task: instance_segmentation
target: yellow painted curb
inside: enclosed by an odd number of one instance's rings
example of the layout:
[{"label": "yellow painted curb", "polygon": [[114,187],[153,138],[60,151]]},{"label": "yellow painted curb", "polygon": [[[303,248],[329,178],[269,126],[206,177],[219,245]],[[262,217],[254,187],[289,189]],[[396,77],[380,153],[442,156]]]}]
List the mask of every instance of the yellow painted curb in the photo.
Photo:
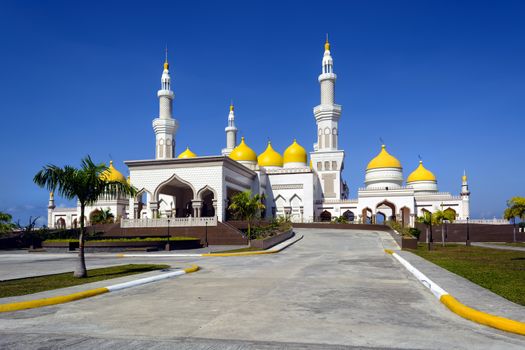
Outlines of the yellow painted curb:
[{"label": "yellow painted curb", "polygon": [[385,252],[391,255],[395,252],[389,249],[384,249]]},{"label": "yellow painted curb", "polygon": [[525,323],[486,313],[469,307],[461,303],[451,295],[447,294],[441,296],[440,301],[445,305],[453,312],[466,319],[501,330],[521,335],[525,335]]},{"label": "yellow painted curb", "polygon": [[184,269],[185,273],[191,273],[195,272],[199,270],[199,266],[195,265],[193,265],[189,268]]},{"label": "yellow painted curb", "polygon": [[71,294],[63,296],[59,296],[47,298],[28,301],[18,302],[7,304],[0,304],[0,312],[8,312],[34,308],[58,304],[69,302],[102,294],[109,292],[109,290],[104,287]]}]

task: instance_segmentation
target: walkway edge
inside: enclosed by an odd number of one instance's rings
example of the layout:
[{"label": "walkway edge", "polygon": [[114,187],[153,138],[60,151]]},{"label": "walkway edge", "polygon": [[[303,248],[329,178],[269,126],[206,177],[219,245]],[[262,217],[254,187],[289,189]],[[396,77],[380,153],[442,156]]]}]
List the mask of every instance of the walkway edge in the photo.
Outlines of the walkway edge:
[{"label": "walkway edge", "polygon": [[525,323],[518,321],[494,315],[480,311],[465,305],[460,302],[418,270],[406,260],[392,250],[385,249],[385,252],[391,255],[395,258],[409,271],[426,287],[450,310],[456,314],[466,319],[504,331],[521,335],[525,335]]},{"label": "walkway edge", "polygon": [[139,279],[127,282],[84,291],[62,296],[58,296],[33,300],[4,304],[0,304],[0,313],[5,312],[9,312],[41,307],[60,304],[82,299],[91,297],[102,294],[120,290],[157,281],[181,275],[198,271],[199,269],[198,265],[193,265],[192,267],[163,274]]}]

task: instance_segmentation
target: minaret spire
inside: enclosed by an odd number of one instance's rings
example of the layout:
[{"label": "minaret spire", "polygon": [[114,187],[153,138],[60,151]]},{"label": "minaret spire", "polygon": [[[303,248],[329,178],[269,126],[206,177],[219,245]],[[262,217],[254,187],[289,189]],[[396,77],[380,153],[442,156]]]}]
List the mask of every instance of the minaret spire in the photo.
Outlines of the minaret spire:
[{"label": "minaret spire", "polygon": [[168,54],[167,45],[165,51],[165,61],[163,66],[163,70],[161,78],[161,88],[157,93],[159,100],[159,116],[153,122],[153,126],[156,136],[156,159],[169,159],[174,158],[175,152],[175,135],[178,128],[178,121],[173,118],[172,111],[173,107],[174,93],[171,89],[171,80],[169,71]]},{"label": "minaret spire", "polygon": [[222,154],[226,156],[230,154],[232,150],[236,147],[237,139],[237,129],[235,125],[235,119],[234,108],[233,99],[230,104],[227,127],[225,128],[226,138],[226,147],[222,150]]}]

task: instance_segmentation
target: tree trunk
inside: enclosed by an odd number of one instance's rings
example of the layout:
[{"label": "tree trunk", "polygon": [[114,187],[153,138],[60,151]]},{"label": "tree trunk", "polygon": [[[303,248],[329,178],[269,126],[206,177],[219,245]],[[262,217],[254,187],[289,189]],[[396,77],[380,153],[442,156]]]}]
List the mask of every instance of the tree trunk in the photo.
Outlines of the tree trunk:
[{"label": "tree trunk", "polygon": [[247,232],[248,244],[250,248],[251,246],[251,227],[249,219],[248,221],[248,234]]},{"label": "tree trunk", "polygon": [[85,205],[81,203],[80,224],[79,247],[79,259],[74,273],[74,277],[83,278],[87,277],[87,271],[85,262],[84,247],[84,236],[85,232],[84,221],[84,217]]},{"label": "tree trunk", "polygon": [[516,235],[516,229],[515,218],[513,218],[513,242],[515,243],[517,242]]},{"label": "tree trunk", "polygon": [[429,228],[427,224],[426,229],[426,242],[428,249],[429,251],[430,249],[430,243]]},{"label": "tree trunk", "polygon": [[445,236],[444,225],[442,224],[441,228],[442,242],[442,246],[445,247]]}]

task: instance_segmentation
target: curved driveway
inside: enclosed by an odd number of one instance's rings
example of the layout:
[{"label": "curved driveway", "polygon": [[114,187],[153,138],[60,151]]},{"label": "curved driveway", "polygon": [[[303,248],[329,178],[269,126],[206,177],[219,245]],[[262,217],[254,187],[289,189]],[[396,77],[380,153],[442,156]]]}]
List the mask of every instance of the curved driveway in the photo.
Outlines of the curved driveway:
[{"label": "curved driveway", "polygon": [[[449,311],[412,277],[390,256],[383,252],[383,245],[393,243],[384,233],[350,230],[297,229],[297,233],[304,234],[305,238],[279,254],[260,256],[216,258],[158,258],[154,261],[183,265],[196,263],[203,268],[200,272],[178,278],[62,305],[0,315],[0,348],[30,349],[49,345],[83,349],[97,348],[253,349],[325,349],[350,347],[446,349],[525,349],[525,337],[508,334],[464,320]],[[89,258],[104,260],[107,264],[124,262],[113,258]],[[146,258],[134,258],[130,262],[153,261]]]}]

